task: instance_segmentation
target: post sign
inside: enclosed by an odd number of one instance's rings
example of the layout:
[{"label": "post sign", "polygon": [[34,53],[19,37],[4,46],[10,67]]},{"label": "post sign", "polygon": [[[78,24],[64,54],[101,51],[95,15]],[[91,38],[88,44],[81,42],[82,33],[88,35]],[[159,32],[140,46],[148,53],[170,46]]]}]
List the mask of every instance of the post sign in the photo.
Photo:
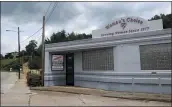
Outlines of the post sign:
[{"label": "post sign", "polygon": [[52,70],[63,70],[64,68],[64,59],[63,55],[52,55]]},{"label": "post sign", "polygon": [[163,28],[162,19],[150,21],[148,21],[142,18],[138,17],[122,17],[124,18],[120,18],[113,21],[104,26],[102,29],[94,30],[92,32],[92,37],[95,38],[106,37],[119,35],[123,34],[136,33],[141,32],[145,32],[153,30],[162,30]]}]

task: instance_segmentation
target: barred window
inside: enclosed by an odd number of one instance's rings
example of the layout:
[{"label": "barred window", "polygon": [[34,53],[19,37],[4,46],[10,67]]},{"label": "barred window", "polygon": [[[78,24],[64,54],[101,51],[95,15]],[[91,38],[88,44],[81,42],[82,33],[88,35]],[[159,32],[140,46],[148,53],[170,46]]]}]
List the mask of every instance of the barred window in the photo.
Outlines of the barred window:
[{"label": "barred window", "polygon": [[113,70],[114,68],[113,52],[113,48],[105,48],[103,49],[93,50],[85,51],[82,53],[82,57],[83,63],[82,62],[83,69],[84,71],[88,71],[103,70]]},{"label": "barred window", "polygon": [[143,70],[171,70],[171,43],[165,43],[163,44],[146,45],[141,45],[140,48],[140,52],[141,68]]}]

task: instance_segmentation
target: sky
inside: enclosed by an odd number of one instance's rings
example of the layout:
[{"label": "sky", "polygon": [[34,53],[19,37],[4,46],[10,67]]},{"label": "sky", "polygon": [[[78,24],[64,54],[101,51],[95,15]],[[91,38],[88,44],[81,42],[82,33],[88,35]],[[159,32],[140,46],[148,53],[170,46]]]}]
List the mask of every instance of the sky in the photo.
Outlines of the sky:
[{"label": "sky", "polygon": [[[19,27],[21,32],[20,31],[21,50],[25,49],[25,47],[29,42],[31,40],[36,40],[40,45],[41,39],[42,30],[41,30],[33,36],[28,39],[27,38],[33,34],[42,27],[43,16],[46,14],[45,18],[47,20],[45,27],[45,37],[48,38],[52,35],[53,32],[57,32],[63,29],[69,33],[73,31],[77,33],[85,33],[90,34],[94,30],[101,28],[113,20],[120,17],[133,16],[137,16],[143,18],[147,20],[154,16],[154,15],[163,13],[164,14],[171,14],[171,4],[170,2],[1,2],[1,52],[4,56],[6,54],[4,53],[18,51],[18,36],[17,32],[10,32],[5,30],[10,30],[17,31],[17,27]],[[49,18],[50,11],[52,10],[54,3],[58,4]],[[49,11],[46,13],[49,6],[50,5]]]}]

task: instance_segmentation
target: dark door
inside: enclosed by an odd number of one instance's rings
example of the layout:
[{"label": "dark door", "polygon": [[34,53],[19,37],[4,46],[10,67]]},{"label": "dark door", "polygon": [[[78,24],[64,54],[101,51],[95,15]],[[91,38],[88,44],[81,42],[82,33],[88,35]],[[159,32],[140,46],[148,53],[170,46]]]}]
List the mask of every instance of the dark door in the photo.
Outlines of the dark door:
[{"label": "dark door", "polygon": [[66,85],[74,86],[74,54],[73,53],[70,53],[66,54]]}]

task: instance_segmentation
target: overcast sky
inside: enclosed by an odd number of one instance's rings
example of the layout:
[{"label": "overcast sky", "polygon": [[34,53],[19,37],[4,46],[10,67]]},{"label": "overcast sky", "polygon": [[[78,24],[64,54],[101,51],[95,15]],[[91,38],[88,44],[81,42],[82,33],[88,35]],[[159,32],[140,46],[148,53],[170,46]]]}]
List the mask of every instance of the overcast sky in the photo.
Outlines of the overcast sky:
[{"label": "overcast sky", "polygon": [[[138,16],[146,19],[146,20],[157,14],[163,13],[164,14],[171,14],[171,2],[56,2],[57,6],[49,19],[46,24],[45,31],[45,36],[50,37],[52,33],[65,29],[68,33],[73,31],[79,33],[90,33],[94,30],[103,26],[107,24],[116,18],[127,16]],[[7,29],[17,31],[17,27],[19,26],[21,31],[25,31],[20,33],[21,41],[26,39],[39,29],[41,28],[42,24],[42,18],[45,14],[50,2],[1,2],[1,52],[3,55],[8,52],[17,51],[18,47],[17,42],[17,32],[6,32]],[[38,33],[29,39],[21,43],[21,50],[25,49],[25,47],[31,39],[39,40],[38,41],[39,44],[41,40],[40,36],[42,32],[41,29]],[[46,16],[49,16],[50,11],[55,3],[53,1],[51,7]]]}]

